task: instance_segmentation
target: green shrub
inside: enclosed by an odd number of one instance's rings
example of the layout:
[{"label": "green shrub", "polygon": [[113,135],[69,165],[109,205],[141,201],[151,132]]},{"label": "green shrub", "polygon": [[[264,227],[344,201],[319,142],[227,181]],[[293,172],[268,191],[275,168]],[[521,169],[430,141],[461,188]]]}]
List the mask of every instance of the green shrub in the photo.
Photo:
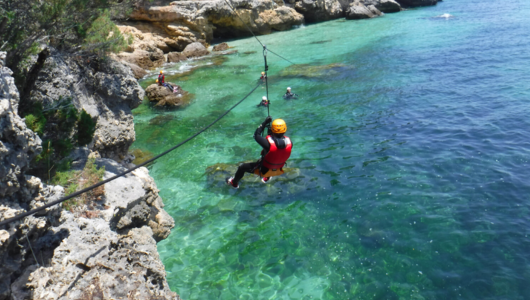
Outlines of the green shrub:
[{"label": "green shrub", "polygon": [[92,140],[96,127],[96,122],[92,120],[92,117],[83,109],[80,114],[77,123],[78,132],[77,135],[77,140],[79,145],[82,146],[89,144]]}]

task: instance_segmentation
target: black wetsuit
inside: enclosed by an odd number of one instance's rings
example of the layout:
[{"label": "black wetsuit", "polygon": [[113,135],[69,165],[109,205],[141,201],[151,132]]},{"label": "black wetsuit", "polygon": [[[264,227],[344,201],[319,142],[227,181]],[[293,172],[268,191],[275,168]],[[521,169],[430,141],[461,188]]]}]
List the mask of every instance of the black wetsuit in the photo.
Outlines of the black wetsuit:
[{"label": "black wetsuit", "polygon": [[[237,185],[243,176],[245,172],[253,173],[255,169],[260,166],[261,161],[261,157],[257,162],[249,163],[244,163],[239,166],[234,177],[233,182]],[[266,126],[262,123],[256,130],[254,134],[254,138],[259,145],[263,148],[263,154],[268,153],[270,149],[270,145],[267,139],[261,135]],[[273,137],[278,148],[282,149],[286,147],[283,136],[279,138]],[[262,174],[266,173],[270,170],[262,165],[260,170]]]},{"label": "black wetsuit", "polygon": [[285,99],[292,99],[297,97],[297,95],[293,93],[289,92],[285,92],[287,93],[282,97]]},{"label": "black wetsuit", "polygon": [[261,100],[263,101],[259,102],[261,103],[257,105],[258,107],[262,106],[267,107],[268,105],[268,101]]}]

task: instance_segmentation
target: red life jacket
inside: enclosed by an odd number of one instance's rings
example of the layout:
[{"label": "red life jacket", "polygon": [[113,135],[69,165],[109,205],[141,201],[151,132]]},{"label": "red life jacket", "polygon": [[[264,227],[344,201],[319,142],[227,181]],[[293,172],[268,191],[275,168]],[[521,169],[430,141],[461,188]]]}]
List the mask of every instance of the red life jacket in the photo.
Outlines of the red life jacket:
[{"label": "red life jacket", "polygon": [[164,82],[165,84],[165,76],[162,74],[161,73],[158,77],[158,83],[159,85],[163,85]]},{"label": "red life jacket", "polygon": [[269,135],[266,137],[270,145],[269,151],[263,159],[262,165],[269,169],[279,169],[283,167],[291,154],[292,144],[290,138],[286,136],[284,138],[287,146],[283,149],[279,149],[276,145],[271,135]]}]

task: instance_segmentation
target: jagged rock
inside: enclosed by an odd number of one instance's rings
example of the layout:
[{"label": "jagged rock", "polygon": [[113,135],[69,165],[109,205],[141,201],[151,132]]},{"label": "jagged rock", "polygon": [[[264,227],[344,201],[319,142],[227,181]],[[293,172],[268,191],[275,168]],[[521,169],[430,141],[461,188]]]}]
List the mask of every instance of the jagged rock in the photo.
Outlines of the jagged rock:
[{"label": "jagged rock", "polygon": [[179,299],[175,292],[171,292],[167,284],[164,266],[160,260],[151,228],[147,226],[131,229],[125,235],[121,235],[111,230],[106,221],[102,219],[95,219],[75,218],[70,212],[63,212],[62,217],[63,223],[58,227],[54,228],[54,231],[66,230],[70,233],[55,250],[55,253],[49,267],[40,267],[29,275],[26,286],[33,290],[33,299],[172,299]]},{"label": "jagged rock", "polygon": [[11,70],[3,66],[5,58],[5,52],[1,52],[0,57],[0,163],[0,199],[6,200],[10,199],[25,202],[30,200],[34,195],[34,190],[28,190],[24,173],[28,170],[31,160],[42,151],[41,140],[37,134],[28,129],[23,119],[18,116],[19,94],[14,82]]},{"label": "jagged rock", "polygon": [[439,0],[397,0],[397,2],[403,6],[407,7],[411,7],[426,6],[436,5]]},{"label": "jagged rock", "polygon": [[[164,205],[162,200],[158,194],[158,190],[154,181],[149,175],[148,170],[143,167],[136,170],[131,173],[105,184],[105,206],[110,207],[101,213],[105,218],[119,230],[123,232],[128,229],[146,225],[150,226],[153,231],[153,237],[158,241],[166,238],[174,226],[174,221],[163,209]],[[110,159],[97,159],[96,162],[100,167],[104,166],[106,171],[104,179],[111,177],[126,170],[123,166]]]},{"label": "jagged rock", "polygon": [[41,102],[44,107],[52,105],[60,99],[71,98],[74,105],[79,110],[83,109],[96,120],[96,130],[89,148],[97,151],[104,157],[108,157],[120,160],[128,153],[128,149],[135,139],[134,125],[131,110],[140,104],[144,96],[144,92],[133,75],[130,68],[112,59],[101,61],[81,62],[72,57],[63,57],[58,51],[51,49],[51,55],[45,62],[44,66],[40,71],[30,95],[30,103]]},{"label": "jagged rock", "polygon": [[173,63],[179,62],[187,59],[186,55],[180,52],[172,52],[168,53],[168,62]]},{"label": "jagged rock", "polygon": [[379,16],[383,15],[381,14],[383,13],[379,10],[373,5],[370,5],[366,7],[371,11],[374,16],[374,17]]},{"label": "jagged rock", "polygon": [[370,5],[374,5],[378,10],[384,13],[389,13],[398,12],[402,10],[401,5],[397,2],[393,0],[362,0],[362,2],[365,6],[369,7]]},{"label": "jagged rock", "polygon": [[213,51],[225,51],[229,49],[229,47],[227,43],[224,42],[219,44],[213,47]]},{"label": "jagged rock", "polygon": [[183,54],[188,58],[190,58],[199,57],[210,54],[209,53],[205,46],[198,42],[193,42],[195,43],[192,43],[187,46],[186,47],[182,53]]},{"label": "jagged rock", "polygon": [[124,61],[138,66],[144,69],[150,69],[162,66],[165,61],[163,51],[159,49],[155,48],[150,51],[138,49],[131,53],[123,52],[117,55],[119,59]]},{"label": "jagged rock", "polygon": [[346,19],[363,19],[376,17],[377,15],[372,12],[369,8],[364,5],[360,3],[352,3],[346,13]]},{"label": "jagged rock", "polygon": [[339,18],[344,16],[344,11],[343,6],[340,1],[336,0],[303,0],[296,2],[295,7],[296,10],[304,15],[305,20],[308,22],[316,22],[330,20]]},{"label": "jagged rock", "polygon": [[[195,42],[206,44],[212,41],[214,36],[250,36],[245,24],[258,34],[268,34],[275,30],[288,30],[294,25],[299,25],[303,23],[303,16],[291,8],[284,6],[282,1],[273,4],[258,0],[245,0],[233,3],[239,17],[233,12],[224,1],[174,1],[165,6],[161,5],[154,5],[147,1],[137,3],[131,15],[120,17],[128,22],[122,22],[121,26],[130,26],[136,28],[136,30],[119,27],[124,32],[131,32],[135,40],[131,49],[135,49],[135,45],[147,42],[162,49],[166,46],[182,52],[186,46]],[[161,42],[166,44],[161,46]]]},{"label": "jagged rock", "polygon": [[[147,75],[148,73],[146,70],[133,63],[130,63],[124,60],[121,60],[121,63],[129,67],[131,70],[133,74],[136,79],[140,79]],[[117,56],[113,54],[113,58],[119,60]]]},{"label": "jagged rock", "polygon": [[188,92],[184,91],[181,87],[177,85],[172,85],[177,88],[177,92],[171,92],[167,87],[156,84],[152,84],[146,88],[146,95],[150,102],[157,102],[156,106],[182,106],[188,104],[189,101]]}]

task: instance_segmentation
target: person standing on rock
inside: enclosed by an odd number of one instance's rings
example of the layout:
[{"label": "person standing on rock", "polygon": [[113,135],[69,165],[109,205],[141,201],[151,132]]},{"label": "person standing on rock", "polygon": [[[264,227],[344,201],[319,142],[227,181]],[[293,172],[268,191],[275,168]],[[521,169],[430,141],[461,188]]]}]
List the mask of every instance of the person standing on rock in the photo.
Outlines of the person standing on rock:
[{"label": "person standing on rock", "polygon": [[266,96],[264,96],[263,95],[262,100],[257,106],[258,107],[262,106],[267,107],[269,103]]},{"label": "person standing on rock", "polygon": [[298,95],[291,92],[291,87],[287,87],[286,95],[285,93],[283,97],[283,98],[287,100],[291,99],[295,99],[299,96]]},{"label": "person standing on rock", "polygon": [[277,119],[272,122],[270,132],[266,137],[262,137],[261,135],[264,129],[273,121],[269,115],[265,120],[256,130],[254,134],[254,138],[259,145],[263,148],[262,153],[262,157],[257,162],[251,163],[244,163],[239,166],[234,177],[229,177],[226,179],[226,183],[234,188],[239,188],[239,182],[243,177],[246,172],[255,174],[262,177],[262,183],[267,183],[270,179],[270,177],[284,174],[283,167],[290,156],[293,145],[289,137],[285,136],[284,135],[287,129],[285,121],[281,119]]}]

